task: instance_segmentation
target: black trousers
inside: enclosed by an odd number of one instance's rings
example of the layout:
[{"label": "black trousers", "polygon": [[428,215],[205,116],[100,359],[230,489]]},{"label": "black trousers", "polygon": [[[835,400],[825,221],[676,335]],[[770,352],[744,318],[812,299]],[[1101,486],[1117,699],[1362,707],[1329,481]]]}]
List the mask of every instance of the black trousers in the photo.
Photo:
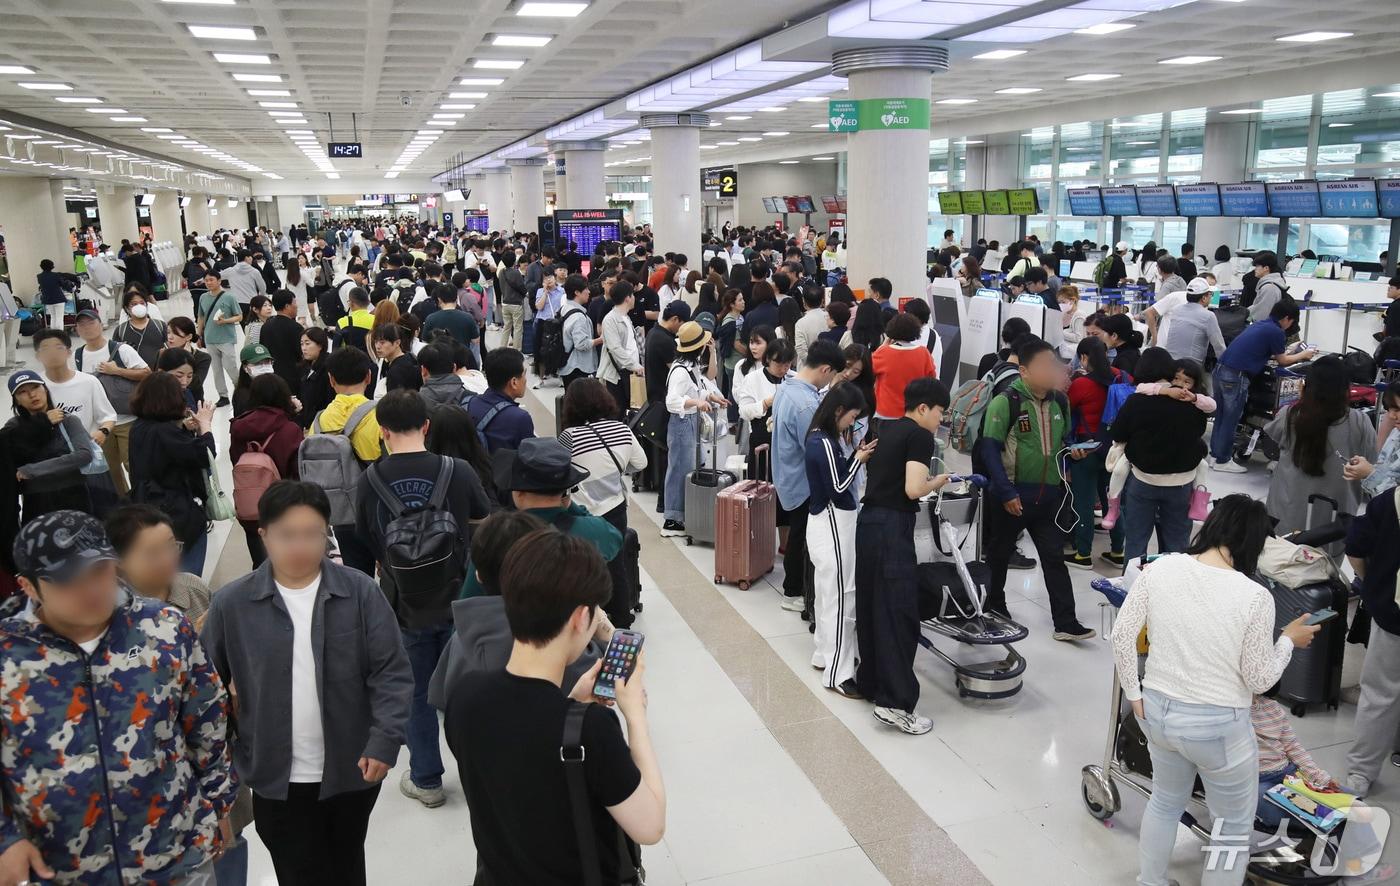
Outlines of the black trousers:
[{"label": "black trousers", "polygon": [[866,505],[858,516],[856,536],[857,551],[855,579],[858,662],[856,678],[860,692],[878,706],[913,712],[919,697],[919,684],[913,669],[920,631],[919,621],[917,560],[913,540],[915,513]]},{"label": "black trousers", "polygon": [[812,567],[806,551],[806,530],[809,515],[807,501],[805,500],[797,508],[790,510],[782,509],[782,516],[786,518],[788,529],[787,544],[783,562],[784,568],[784,595],[791,597],[803,596],[808,598],[807,610],[811,610],[811,595],[812,582],[810,578]]},{"label": "black trousers", "polygon": [[1063,491],[1046,496],[1041,502],[1033,502],[1024,496],[1021,500],[1023,509],[1021,517],[1012,516],[999,502],[986,501],[984,510],[985,554],[990,573],[986,604],[989,609],[1006,612],[1005,585],[1009,558],[1015,549],[1017,538],[1022,530],[1026,531],[1036,549],[1049,599],[1055,630],[1066,630],[1078,626],[1071,580],[1062,556],[1067,535],[1054,521],[1063,501]]},{"label": "black trousers", "polygon": [[334,531],[344,565],[358,570],[372,578],[376,576],[374,555],[366,543],[358,533],[354,524],[336,525]]},{"label": "black trousers", "polygon": [[[571,384],[580,379],[585,378],[592,377],[590,373],[582,370],[574,370],[567,375],[562,377],[563,385],[566,391]],[[621,414],[625,416],[626,413]]]},{"label": "black trousers", "polygon": [[630,384],[631,372],[627,370],[619,370],[619,382],[604,382],[617,403],[619,419],[624,420],[630,410]]},{"label": "black trousers", "polygon": [[365,854],[364,847],[370,816],[380,791],[380,786],[342,794],[323,800],[318,799],[320,783],[290,783],[286,800],[274,800],[254,793],[253,802],[258,834],[272,858],[279,886],[366,886]]}]

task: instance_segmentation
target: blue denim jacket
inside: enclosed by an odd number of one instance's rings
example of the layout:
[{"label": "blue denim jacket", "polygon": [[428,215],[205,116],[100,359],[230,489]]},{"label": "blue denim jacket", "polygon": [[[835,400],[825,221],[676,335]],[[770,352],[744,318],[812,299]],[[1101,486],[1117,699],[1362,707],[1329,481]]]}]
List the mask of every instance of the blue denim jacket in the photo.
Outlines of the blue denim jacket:
[{"label": "blue denim jacket", "polygon": [[794,510],[808,500],[810,494],[806,468],[806,436],[821,397],[815,386],[797,376],[788,376],[776,390],[772,411],[772,468],[780,504],[786,510]]},{"label": "blue denim jacket", "polygon": [[1376,461],[1374,472],[1362,482],[1362,489],[1368,497],[1374,497],[1400,484],[1400,428],[1390,430]]}]

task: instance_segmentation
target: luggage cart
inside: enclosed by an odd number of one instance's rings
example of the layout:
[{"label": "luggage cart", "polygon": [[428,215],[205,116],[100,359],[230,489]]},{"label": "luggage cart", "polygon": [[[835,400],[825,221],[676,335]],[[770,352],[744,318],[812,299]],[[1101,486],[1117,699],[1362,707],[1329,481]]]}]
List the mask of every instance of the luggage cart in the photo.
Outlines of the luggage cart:
[{"label": "luggage cart", "polygon": [[1235,457],[1240,462],[1247,462],[1257,449],[1263,452],[1269,461],[1277,461],[1279,453],[1277,442],[1270,439],[1263,433],[1263,428],[1283,409],[1300,399],[1306,372],[1270,365],[1252,379],[1245,411],[1236,434]]},{"label": "luggage cart", "polygon": [[[1081,769],[1081,795],[1089,815],[1105,823],[1121,810],[1120,786],[1150,800],[1152,789],[1152,772],[1146,737],[1123,697],[1121,685],[1115,667],[1112,681],[1109,736],[1102,763],[1090,763]],[[1288,830],[1290,837],[1302,837],[1295,847],[1279,847],[1261,855],[1254,855],[1247,869],[1252,882],[1282,886],[1322,886],[1339,882],[1340,877],[1315,874],[1308,863],[1319,832],[1293,819]],[[1131,562],[1123,579],[1095,579],[1090,586],[1106,598],[1099,605],[1102,613],[1106,613],[1109,630],[1103,634],[1107,638],[1140,565]],[[1180,822],[1205,844],[1210,842],[1209,814],[1202,784],[1199,778]],[[1329,845],[1326,857],[1329,861],[1334,850]],[[1139,655],[1140,668],[1145,655]]]},{"label": "luggage cart", "polygon": [[[1020,691],[1027,661],[1010,645],[1026,638],[1029,632],[1023,625],[984,610],[988,569],[981,559],[981,535],[976,525],[985,476],[954,477],[965,486],[960,492],[939,492],[925,500],[914,530],[920,582],[920,645],[953,668],[959,698],[1006,699]],[[967,646],[1001,652],[1001,658],[956,658],[936,645],[935,638],[945,638]],[[972,532],[977,532],[974,562],[966,561],[961,549]],[[962,539],[958,539],[958,527],[967,527]]]}]

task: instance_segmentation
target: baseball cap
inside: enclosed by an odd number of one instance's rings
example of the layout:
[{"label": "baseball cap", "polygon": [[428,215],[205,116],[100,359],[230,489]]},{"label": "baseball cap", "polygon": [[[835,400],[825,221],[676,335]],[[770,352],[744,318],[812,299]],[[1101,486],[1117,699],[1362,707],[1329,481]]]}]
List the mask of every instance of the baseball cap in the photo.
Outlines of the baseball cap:
[{"label": "baseball cap", "polygon": [[1195,277],[1188,283],[1187,292],[1191,294],[1200,294],[1211,290],[1211,283],[1203,277]]},{"label": "baseball cap", "polygon": [[679,299],[674,299],[668,303],[663,313],[662,320],[668,320],[674,318],[679,318],[684,322],[690,320],[692,314],[690,306],[685,302]]},{"label": "baseball cap", "polygon": [[240,352],[240,362],[246,364],[253,364],[272,360],[272,356],[266,347],[257,343],[244,345]]},{"label": "baseball cap", "polygon": [[89,308],[77,311],[75,323],[87,319],[102,322],[102,317],[96,310]]},{"label": "baseball cap", "polygon": [[24,525],[15,539],[13,553],[17,574],[36,577],[59,583],[68,583],[95,564],[118,559],[101,522],[89,514],[74,510],[59,510],[42,515]]},{"label": "baseball cap", "polygon": [[26,369],[15,372],[9,378],[7,384],[9,393],[12,395],[20,388],[32,384],[44,384],[44,379],[35,371]]},{"label": "baseball cap", "polygon": [[1115,246],[1115,252],[1128,252],[1131,248],[1129,243],[1125,241],[1118,241]]},{"label": "baseball cap", "polygon": [[714,315],[707,311],[703,311],[694,315],[694,321],[707,331],[713,334],[716,326],[716,321]]}]

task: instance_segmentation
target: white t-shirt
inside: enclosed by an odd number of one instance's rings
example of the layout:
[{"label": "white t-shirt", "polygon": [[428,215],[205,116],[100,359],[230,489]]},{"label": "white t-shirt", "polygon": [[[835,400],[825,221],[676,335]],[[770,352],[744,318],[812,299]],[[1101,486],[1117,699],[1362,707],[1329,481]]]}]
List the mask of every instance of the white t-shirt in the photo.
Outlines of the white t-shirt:
[{"label": "white t-shirt", "polygon": [[320,574],[307,587],[296,590],[274,583],[293,622],[292,687],[292,756],[290,781],[294,783],[316,783],[322,780],[325,754],[323,726],[312,642],[312,625],[315,603],[321,580]]},{"label": "white t-shirt", "polygon": [[94,653],[104,637],[107,631],[104,630],[101,634],[89,640],[79,642],[78,644],[85,654],[90,656]]},{"label": "white t-shirt", "polygon": [[83,424],[85,430],[91,435],[102,423],[115,421],[117,416],[101,384],[94,376],[87,373],[75,373],[67,382],[56,382],[45,374],[45,381],[54,403],[67,414],[77,417]]},{"label": "white t-shirt", "polygon": [[1157,339],[1152,343],[1160,348],[1167,340],[1167,336],[1170,325],[1170,313],[1180,306],[1186,303],[1186,290],[1177,290],[1163,297],[1155,302],[1152,307],[1157,313],[1159,318]]},{"label": "white t-shirt", "polygon": [[[83,362],[81,371],[95,377],[100,375],[98,366],[109,359],[109,349],[110,339],[97,350],[90,350],[86,346],[74,352],[75,356],[74,368],[78,368],[77,357],[81,353]],[[129,369],[146,368],[147,364],[135,349],[124,343],[117,345],[117,352],[124,367]],[[125,424],[135,421],[135,415],[116,414],[116,424]]]}]

